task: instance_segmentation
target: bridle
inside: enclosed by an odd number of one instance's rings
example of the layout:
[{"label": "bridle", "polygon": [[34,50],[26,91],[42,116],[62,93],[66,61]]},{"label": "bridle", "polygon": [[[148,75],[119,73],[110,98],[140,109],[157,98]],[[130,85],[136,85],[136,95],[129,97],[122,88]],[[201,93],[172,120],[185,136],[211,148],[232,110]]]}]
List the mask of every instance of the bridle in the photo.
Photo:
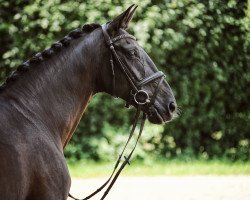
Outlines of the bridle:
[{"label": "bridle", "polygon": [[[102,29],[105,41],[111,52],[110,63],[112,71],[112,75],[113,95],[114,95],[115,82],[114,63],[113,57],[125,75],[132,88],[130,94],[133,98],[129,100],[129,101],[133,100],[136,105],[145,105],[150,106],[154,104],[156,97],[157,94],[159,90],[159,87],[163,81],[165,77],[164,73],[160,71],[156,72],[149,76],[137,82],[135,76],[133,76],[133,75],[128,68],[128,66],[123,64],[123,63],[117,54],[113,44],[120,40],[125,38],[129,38],[135,40],[137,39],[135,37],[131,35],[126,33],[115,37],[111,39],[107,31],[108,24],[104,24],[103,26],[102,24]],[[150,98],[148,93],[145,90],[141,89],[143,86],[155,80],[160,79],[154,92],[154,93],[151,98]],[[143,98],[143,100],[139,99],[140,96],[145,98]],[[129,103],[131,102],[126,102]]]},{"label": "bridle", "polygon": [[[133,36],[126,33],[115,37],[111,39],[107,31],[108,24],[102,25],[102,30],[106,44],[109,48],[111,52],[110,63],[112,71],[112,91],[115,96],[115,83],[114,58],[116,62],[121,69],[124,73],[126,77],[132,88],[129,100],[127,100],[127,105],[135,103],[137,109],[132,127],[127,141],[120,155],[110,176],[106,182],[94,192],[83,199],[78,199],[69,194],[69,197],[76,200],[85,200],[89,199],[98,193],[110,183],[100,200],[103,200],[107,195],[110,190],[121,172],[127,164],[130,164],[130,159],[136,147],[143,130],[145,122],[147,116],[144,111],[142,116],[139,132],[134,146],[128,156],[124,156],[125,159],[121,165],[119,166],[120,163],[125,150],[133,135],[138,122],[140,117],[142,106],[147,106],[149,110],[154,103],[160,87],[165,77],[164,73],[160,71],[156,72],[149,76],[143,79],[138,82],[128,68],[128,66],[123,64],[116,51],[113,44],[119,40],[126,38],[129,38],[135,40],[137,39]],[[143,90],[142,87],[157,79],[160,79],[154,92],[151,98],[147,92],[148,91]],[[120,168],[117,170],[118,167]]]}]

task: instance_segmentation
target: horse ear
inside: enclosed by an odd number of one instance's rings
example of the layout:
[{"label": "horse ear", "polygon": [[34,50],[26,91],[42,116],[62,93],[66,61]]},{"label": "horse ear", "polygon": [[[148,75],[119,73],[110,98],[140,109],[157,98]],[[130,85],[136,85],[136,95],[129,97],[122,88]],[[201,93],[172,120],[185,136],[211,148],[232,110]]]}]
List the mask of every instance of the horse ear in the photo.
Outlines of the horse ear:
[{"label": "horse ear", "polygon": [[133,17],[134,14],[136,9],[138,6],[137,7],[134,3],[133,5],[131,5],[128,9],[118,16],[112,21],[109,24],[108,29],[111,31],[116,31],[120,29],[120,28],[125,29],[127,29],[129,23]]}]

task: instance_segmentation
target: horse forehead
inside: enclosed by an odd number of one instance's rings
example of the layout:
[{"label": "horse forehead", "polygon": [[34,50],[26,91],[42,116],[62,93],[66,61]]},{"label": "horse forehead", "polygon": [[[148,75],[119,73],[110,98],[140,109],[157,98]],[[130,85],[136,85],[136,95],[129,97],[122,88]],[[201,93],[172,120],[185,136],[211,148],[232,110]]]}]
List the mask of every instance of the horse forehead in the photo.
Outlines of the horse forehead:
[{"label": "horse forehead", "polygon": [[[113,37],[115,37],[123,35],[125,35],[129,36],[129,35],[133,37],[135,37],[135,36],[129,33],[125,30],[123,29],[119,29],[118,33],[116,33],[118,34]],[[132,38],[126,37],[124,38],[122,39],[134,40]]]},{"label": "horse forehead", "polygon": [[131,49],[133,47],[137,47],[138,46],[134,40],[130,38],[125,38],[121,39],[121,40],[117,42],[119,46],[121,46],[127,49]]}]

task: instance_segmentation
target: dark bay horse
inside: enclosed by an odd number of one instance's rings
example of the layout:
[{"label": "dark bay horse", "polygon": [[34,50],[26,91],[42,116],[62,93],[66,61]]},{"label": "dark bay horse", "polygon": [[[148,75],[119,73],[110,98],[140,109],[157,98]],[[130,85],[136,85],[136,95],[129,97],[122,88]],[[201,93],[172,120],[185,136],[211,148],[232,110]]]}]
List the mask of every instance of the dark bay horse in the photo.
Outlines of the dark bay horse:
[{"label": "dark bay horse", "polygon": [[[93,95],[99,92],[103,92],[120,97],[136,107],[136,102],[148,95],[144,105],[141,101],[143,112],[147,113],[149,121],[153,123],[160,124],[171,120],[176,112],[176,102],[170,87],[164,79],[159,85],[159,77],[162,81],[161,75],[150,58],[138,44],[134,38],[125,31],[137,7],[132,6],[112,21],[106,24],[105,29],[110,38],[117,38],[113,45],[118,57],[110,62],[111,54],[102,26],[95,24],[84,25],[83,28],[75,30],[43,52],[39,53],[21,65],[11,74],[0,88],[0,200],[66,200],[69,193],[71,181],[63,153],[63,149],[69,141],[88,103]],[[127,68],[127,73],[131,75],[134,83],[140,83],[141,88],[144,92],[138,93],[137,97],[131,100],[131,96],[133,89],[131,82],[119,66],[118,62]],[[146,105],[154,97],[154,101],[150,106]]]}]

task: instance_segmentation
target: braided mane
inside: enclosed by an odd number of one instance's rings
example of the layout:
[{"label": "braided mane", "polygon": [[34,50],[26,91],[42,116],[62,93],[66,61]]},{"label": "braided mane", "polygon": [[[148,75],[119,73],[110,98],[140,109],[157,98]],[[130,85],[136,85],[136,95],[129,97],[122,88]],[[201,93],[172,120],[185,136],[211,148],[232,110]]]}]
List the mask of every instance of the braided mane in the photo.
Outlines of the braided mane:
[{"label": "braided mane", "polygon": [[90,33],[91,32],[97,28],[100,27],[100,24],[93,23],[91,24],[87,24],[85,25],[81,28],[76,29],[72,31],[62,39],[59,41],[51,45],[51,47],[43,51],[38,53],[22,64],[18,66],[16,70],[12,71],[12,72],[7,78],[4,83],[0,86],[0,92],[4,90],[9,84],[9,83],[13,82],[25,72],[29,71],[35,63],[36,64],[42,62],[46,59],[48,59],[60,51],[65,47],[69,46],[71,41],[74,39],[80,38],[82,36],[86,33]]}]

